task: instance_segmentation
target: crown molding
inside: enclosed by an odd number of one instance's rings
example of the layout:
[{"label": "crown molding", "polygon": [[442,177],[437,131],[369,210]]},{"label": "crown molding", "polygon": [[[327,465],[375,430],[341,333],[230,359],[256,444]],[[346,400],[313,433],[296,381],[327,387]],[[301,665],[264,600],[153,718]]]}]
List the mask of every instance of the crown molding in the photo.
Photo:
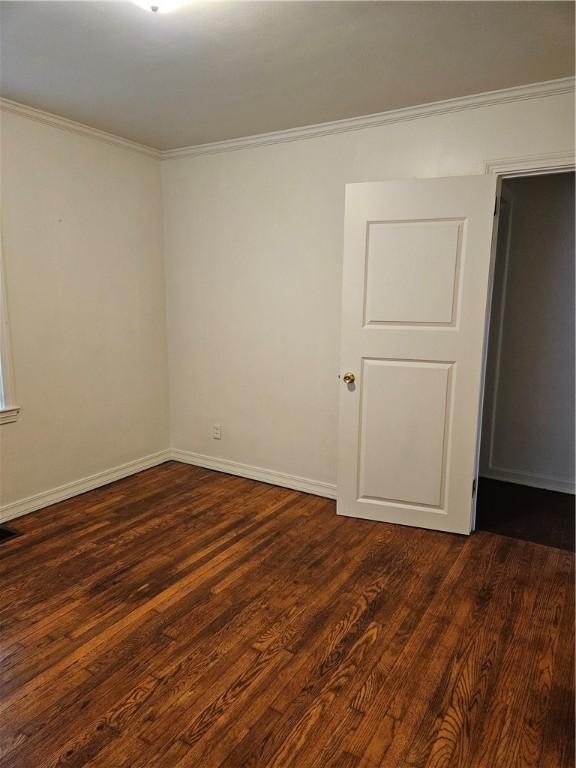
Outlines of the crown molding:
[{"label": "crown molding", "polygon": [[273,132],[174,149],[160,152],[161,160],[187,158],[310,139],[371,128],[466,110],[564,94],[574,92],[576,80],[573,76],[559,79],[519,86],[488,92],[387,111],[381,113]]},{"label": "crown molding", "polygon": [[83,135],[117,146],[144,154],[158,159],[162,156],[159,150],[115,135],[63,117],[10,100],[0,97],[0,111],[16,114],[34,121],[77,134]]},{"label": "crown molding", "polygon": [[89,137],[162,160],[193,157],[272,145],[316,138],[350,132],[466,110],[570,93],[574,93],[576,80],[573,76],[560,79],[514,87],[382,112],[375,114],[255,135],[162,151],[51,113],[0,97],[0,111],[10,112],[44,124]]}]

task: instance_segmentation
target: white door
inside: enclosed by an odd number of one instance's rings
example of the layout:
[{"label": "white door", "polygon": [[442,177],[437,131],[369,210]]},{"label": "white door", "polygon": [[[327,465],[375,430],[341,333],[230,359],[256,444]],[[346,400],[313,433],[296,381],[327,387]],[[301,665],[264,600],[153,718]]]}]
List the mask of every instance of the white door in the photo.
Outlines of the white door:
[{"label": "white door", "polygon": [[491,287],[491,255],[498,181],[494,175],[351,184],[346,187],[338,484],[338,514],[468,534],[471,529],[488,304]]}]

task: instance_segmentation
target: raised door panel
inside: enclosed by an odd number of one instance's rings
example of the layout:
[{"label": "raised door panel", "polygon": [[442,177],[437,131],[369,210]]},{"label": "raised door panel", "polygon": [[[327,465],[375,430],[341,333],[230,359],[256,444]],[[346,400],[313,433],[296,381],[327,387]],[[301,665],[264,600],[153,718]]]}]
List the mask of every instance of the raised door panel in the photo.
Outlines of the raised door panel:
[{"label": "raised door panel", "polygon": [[457,296],[457,283],[463,224],[459,220],[434,221],[370,222],[368,226],[364,324],[368,325],[385,323],[402,324],[449,325],[454,322]]},{"label": "raised door panel", "polygon": [[447,442],[449,427],[451,364],[429,362],[379,360],[366,360],[363,365],[362,382],[362,406],[359,460],[359,479],[358,500],[367,499],[383,504],[432,507],[440,510],[443,504]]}]

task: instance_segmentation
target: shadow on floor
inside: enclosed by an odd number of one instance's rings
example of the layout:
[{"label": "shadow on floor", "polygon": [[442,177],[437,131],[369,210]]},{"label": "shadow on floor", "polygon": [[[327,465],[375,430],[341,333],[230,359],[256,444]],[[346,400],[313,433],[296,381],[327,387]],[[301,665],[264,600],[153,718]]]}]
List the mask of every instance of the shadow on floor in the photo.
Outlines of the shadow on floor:
[{"label": "shadow on floor", "polygon": [[1,544],[14,538],[15,537],[20,535],[20,533],[6,526],[0,526],[0,544]]},{"label": "shadow on floor", "polygon": [[489,531],[501,535],[575,552],[575,498],[572,494],[559,493],[506,482],[480,478],[478,489],[477,516],[476,529]]}]

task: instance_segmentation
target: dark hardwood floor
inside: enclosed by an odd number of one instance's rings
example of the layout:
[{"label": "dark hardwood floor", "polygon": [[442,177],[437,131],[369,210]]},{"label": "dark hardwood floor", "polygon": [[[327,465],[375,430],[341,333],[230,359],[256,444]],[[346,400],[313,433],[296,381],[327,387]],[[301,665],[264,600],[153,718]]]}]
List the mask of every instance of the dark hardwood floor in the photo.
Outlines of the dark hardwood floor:
[{"label": "dark hardwood floor", "polygon": [[333,501],[175,463],[169,463],[12,522],[23,534],[0,545],[1,586],[1,765],[5,768],[40,768],[87,765],[100,768],[377,768],[512,768],[519,766],[570,768],[574,765],[573,558],[568,552],[482,531],[468,538],[335,516]]}]

